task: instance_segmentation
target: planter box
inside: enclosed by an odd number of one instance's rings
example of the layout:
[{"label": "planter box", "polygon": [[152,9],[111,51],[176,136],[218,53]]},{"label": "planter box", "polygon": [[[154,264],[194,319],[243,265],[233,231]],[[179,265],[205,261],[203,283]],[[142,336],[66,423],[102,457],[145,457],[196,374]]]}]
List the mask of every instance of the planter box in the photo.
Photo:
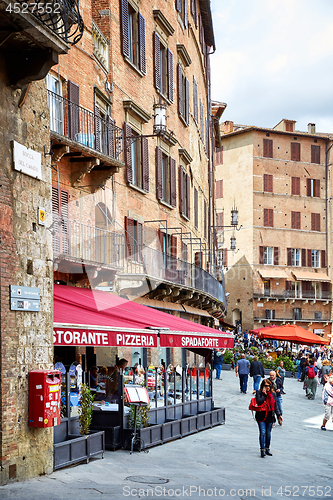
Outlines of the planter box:
[{"label": "planter box", "polygon": [[84,461],[88,463],[90,458],[97,455],[102,454],[102,458],[104,457],[105,447],[105,436],[104,431],[95,432],[93,431],[88,435],[83,436],[79,435],[68,435],[65,441],[54,444],[54,470],[55,470]]},{"label": "planter box", "polygon": [[268,369],[269,368],[264,368],[264,373],[265,375],[269,375],[271,371],[276,371],[272,368]]},{"label": "planter box", "polygon": [[225,370],[230,371],[231,369],[231,364],[222,364],[222,370]]},{"label": "planter box", "polygon": [[[162,439],[162,424],[154,424],[144,428],[137,429],[137,436],[133,446],[133,450],[140,451],[155,445],[162,444],[163,440]],[[133,429],[124,428],[123,433],[124,439],[123,448],[127,450],[131,450],[131,441],[133,434]]]}]

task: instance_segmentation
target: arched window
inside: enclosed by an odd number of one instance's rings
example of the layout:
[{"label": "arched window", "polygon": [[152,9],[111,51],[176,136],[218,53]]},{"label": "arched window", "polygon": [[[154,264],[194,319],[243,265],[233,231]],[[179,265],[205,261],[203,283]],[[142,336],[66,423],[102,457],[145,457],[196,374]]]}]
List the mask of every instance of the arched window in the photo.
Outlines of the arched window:
[{"label": "arched window", "polygon": [[109,210],[103,202],[99,203],[95,206],[95,226],[100,229],[108,229],[110,225],[112,220],[110,211]]}]

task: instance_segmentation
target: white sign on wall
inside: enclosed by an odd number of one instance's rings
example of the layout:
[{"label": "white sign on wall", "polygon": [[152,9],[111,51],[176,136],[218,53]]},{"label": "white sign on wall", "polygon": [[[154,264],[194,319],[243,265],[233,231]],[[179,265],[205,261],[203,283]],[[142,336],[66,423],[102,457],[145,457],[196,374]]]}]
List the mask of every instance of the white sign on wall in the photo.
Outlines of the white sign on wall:
[{"label": "white sign on wall", "polygon": [[42,180],[41,165],[41,154],[20,144],[13,140],[13,151],[14,169],[18,171],[22,172],[30,176]]}]

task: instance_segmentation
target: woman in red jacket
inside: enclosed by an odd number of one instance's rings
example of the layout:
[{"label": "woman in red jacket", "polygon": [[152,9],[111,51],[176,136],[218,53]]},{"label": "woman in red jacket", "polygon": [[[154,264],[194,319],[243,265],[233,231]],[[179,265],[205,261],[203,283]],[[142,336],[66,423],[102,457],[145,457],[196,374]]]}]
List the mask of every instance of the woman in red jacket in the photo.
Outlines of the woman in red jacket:
[{"label": "woman in red jacket", "polygon": [[256,412],[256,419],[259,429],[259,440],[261,453],[261,457],[272,456],[270,450],[271,432],[273,424],[275,421],[275,413],[278,418],[279,425],[282,425],[283,419],[276,400],[276,395],[273,389],[272,383],[270,379],[264,379],[261,383],[260,390],[256,391],[256,397],[257,405],[260,406],[266,401],[267,412]]}]

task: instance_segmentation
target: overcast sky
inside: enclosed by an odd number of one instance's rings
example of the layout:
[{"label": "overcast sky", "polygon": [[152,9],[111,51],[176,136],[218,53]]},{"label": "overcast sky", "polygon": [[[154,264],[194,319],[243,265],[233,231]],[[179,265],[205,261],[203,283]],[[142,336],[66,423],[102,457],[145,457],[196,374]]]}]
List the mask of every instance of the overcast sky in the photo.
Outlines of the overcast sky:
[{"label": "overcast sky", "polygon": [[212,71],[212,99],[225,102],[228,106],[222,117],[222,121],[231,120],[239,124],[273,127],[283,118],[296,120],[296,130],[306,131],[308,122],[316,123],[316,132],[333,132],[333,0],[212,0],[213,18],[217,52],[211,57]]}]

